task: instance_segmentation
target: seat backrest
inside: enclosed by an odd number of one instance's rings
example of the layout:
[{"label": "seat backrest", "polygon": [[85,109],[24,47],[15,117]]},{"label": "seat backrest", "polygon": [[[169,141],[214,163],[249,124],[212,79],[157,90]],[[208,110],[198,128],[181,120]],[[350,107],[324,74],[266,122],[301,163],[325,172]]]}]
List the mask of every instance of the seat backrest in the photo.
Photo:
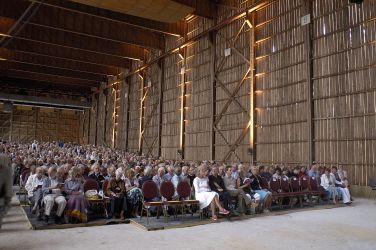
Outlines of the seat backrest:
[{"label": "seat backrest", "polygon": [[309,187],[308,181],[308,177],[304,176],[303,175],[300,179],[300,182],[301,190],[307,190]]},{"label": "seat backrest", "polygon": [[262,177],[261,178],[261,183],[260,183],[262,188],[265,189],[269,189],[269,183],[266,178]]},{"label": "seat backrest", "polygon": [[290,191],[290,187],[289,180],[287,177],[283,177],[281,180],[281,188],[283,192],[288,192]]},{"label": "seat backrest", "polygon": [[270,187],[273,192],[279,192],[281,188],[280,180],[278,179],[272,178],[270,182]]},{"label": "seat backrest", "polygon": [[89,190],[95,190],[99,191],[100,188],[98,182],[96,180],[92,179],[87,179],[84,184],[84,192],[88,191]]},{"label": "seat backrest", "polygon": [[164,181],[166,182],[162,182],[160,188],[160,194],[165,198],[168,200],[171,200],[174,195],[175,191],[175,189],[171,181]]},{"label": "seat backrest", "polygon": [[188,182],[186,181],[183,181],[179,182],[179,183],[177,187],[177,192],[180,198],[186,198],[190,196],[191,192],[191,188]]},{"label": "seat backrest", "polygon": [[26,184],[27,180],[31,174],[31,170],[30,169],[27,169],[23,170],[20,176],[21,183],[19,184],[22,184],[24,186]]},{"label": "seat backrest", "polygon": [[371,177],[369,177],[368,180],[368,186],[372,187],[370,188],[375,188],[376,186],[376,181]]},{"label": "seat backrest", "polygon": [[318,191],[318,185],[317,180],[316,178],[312,176],[311,178],[310,176],[309,182],[309,186],[312,191]]},{"label": "seat backrest", "polygon": [[158,188],[155,182],[149,180],[149,181],[144,182],[142,186],[142,193],[145,199],[149,199],[150,200],[156,198],[158,194]]},{"label": "seat backrest", "polygon": [[103,193],[106,193],[107,192],[107,188],[109,180],[104,180],[103,185],[102,183],[102,187]]},{"label": "seat backrest", "polygon": [[292,177],[290,181],[291,185],[291,188],[293,192],[297,192],[301,190],[301,186],[298,178],[294,176],[295,177]]}]

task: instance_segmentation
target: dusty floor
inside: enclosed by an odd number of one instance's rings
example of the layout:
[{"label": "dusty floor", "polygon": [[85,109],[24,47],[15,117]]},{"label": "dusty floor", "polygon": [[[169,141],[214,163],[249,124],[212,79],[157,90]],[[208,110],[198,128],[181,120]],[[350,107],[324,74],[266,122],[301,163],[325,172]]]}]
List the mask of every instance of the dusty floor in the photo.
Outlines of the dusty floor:
[{"label": "dusty floor", "polygon": [[353,206],[330,209],[297,212],[286,215],[274,216],[274,215],[241,221],[216,223],[188,228],[148,232],[142,230],[130,224],[96,227],[79,228],[60,230],[33,231],[28,229],[28,225],[20,207],[14,206],[8,215],[0,235],[0,250],[13,249],[107,249],[111,250],[122,249],[326,249],[376,249],[376,205],[375,201],[357,198]]}]

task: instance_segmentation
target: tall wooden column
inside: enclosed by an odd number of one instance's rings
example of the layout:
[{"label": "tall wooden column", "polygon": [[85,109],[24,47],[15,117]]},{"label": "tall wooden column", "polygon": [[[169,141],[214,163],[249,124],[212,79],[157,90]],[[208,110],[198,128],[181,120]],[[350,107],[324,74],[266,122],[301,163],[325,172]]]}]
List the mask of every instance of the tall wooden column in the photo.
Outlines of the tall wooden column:
[{"label": "tall wooden column", "polygon": [[[314,161],[314,146],[313,142],[314,134],[314,128],[313,119],[314,115],[313,104],[313,85],[312,76],[313,72],[312,61],[312,49],[311,26],[311,22],[305,24],[302,28],[304,32],[304,48],[306,53],[305,55],[306,65],[305,69],[306,73],[307,91],[306,95],[307,97],[307,121],[308,132],[307,139],[308,145],[307,152],[308,150],[307,161],[307,165],[312,165]],[[302,0],[302,16],[309,15],[311,20],[312,14],[311,5],[311,1]]]}]

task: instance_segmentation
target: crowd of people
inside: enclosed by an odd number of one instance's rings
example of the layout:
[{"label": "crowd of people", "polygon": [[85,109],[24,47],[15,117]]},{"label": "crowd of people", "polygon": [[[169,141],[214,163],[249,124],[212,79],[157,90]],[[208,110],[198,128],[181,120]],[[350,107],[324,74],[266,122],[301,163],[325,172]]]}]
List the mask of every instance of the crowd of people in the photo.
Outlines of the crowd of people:
[{"label": "crowd of people", "polygon": [[[117,217],[121,219],[139,216],[142,199],[142,187],[145,182],[152,181],[159,187],[164,181],[171,181],[176,190],[179,183],[183,181],[188,181],[192,189],[192,198],[199,200],[199,209],[209,208],[212,220],[217,220],[217,213],[224,215],[233,214],[238,215],[267,212],[273,201],[272,192],[262,186],[262,179],[267,180],[306,176],[318,178],[320,185],[335,204],[341,196],[345,204],[350,204],[351,200],[346,172],[339,166],[329,168],[312,166],[308,169],[304,166],[248,166],[242,163],[220,164],[213,161],[194,161],[166,160],[162,158],[150,157],[107,147],[53,142],[41,143],[35,141],[29,144],[13,143],[3,143],[2,147],[5,154],[10,159],[14,174],[14,184],[24,185],[29,199],[32,205],[32,213],[47,224],[51,222],[53,213],[55,223],[65,223],[67,218],[74,223],[88,221],[89,197],[94,194],[90,190],[85,192],[84,185],[86,181],[93,180],[97,182],[101,190],[97,195],[108,198],[110,202],[108,217]],[[174,199],[180,198],[175,194]]]}]

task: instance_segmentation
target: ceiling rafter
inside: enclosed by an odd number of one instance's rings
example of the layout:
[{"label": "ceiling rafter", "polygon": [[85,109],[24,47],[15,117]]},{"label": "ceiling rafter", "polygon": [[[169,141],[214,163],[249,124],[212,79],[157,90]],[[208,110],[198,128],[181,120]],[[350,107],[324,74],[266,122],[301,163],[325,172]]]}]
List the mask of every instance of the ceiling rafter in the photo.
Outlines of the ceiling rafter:
[{"label": "ceiling rafter", "polygon": [[[87,36],[100,39],[121,43],[131,44],[146,48],[162,50],[164,46],[164,35],[148,30],[125,24],[88,15],[46,5],[41,4],[38,10],[32,18],[27,22],[29,24],[41,27],[57,29],[63,31]],[[17,19],[21,14],[29,5],[29,1],[15,1],[8,3],[0,2],[0,16]]]}]

